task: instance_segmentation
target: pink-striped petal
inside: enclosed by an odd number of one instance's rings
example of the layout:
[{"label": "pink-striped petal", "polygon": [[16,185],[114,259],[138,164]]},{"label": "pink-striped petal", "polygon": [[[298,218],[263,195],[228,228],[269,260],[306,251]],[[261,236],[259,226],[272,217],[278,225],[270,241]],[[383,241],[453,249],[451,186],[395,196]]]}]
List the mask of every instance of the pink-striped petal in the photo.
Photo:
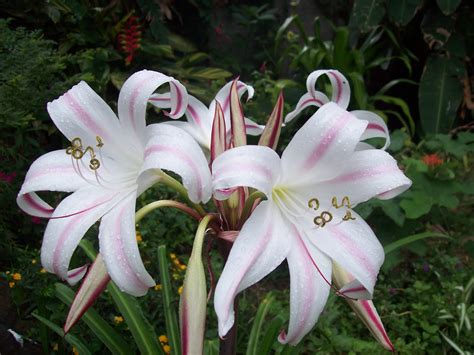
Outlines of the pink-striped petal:
[{"label": "pink-striped petal", "polygon": [[355,110],[350,113],[362,120],[368,121],[368,125],[364,133],[361,138],[361,140],[364,140],[377,137],[385,139],[385,143],[381,150],[387,149],[390,144],[390,137],[388,128],[383,118],[373,112],[361,110]]},{"label": "pink-striped petal", "polygon": [[90,169],[83,169],[82,176],[77,173],[77,169],[74,166],[70,155],[67,155],[65,149],[48,153],[40,157],[33,163],[28,171],[23,184],[17,198],[17,203],[22,210],[31,215],[48,218],[52,215],[53,209],[50,205],[43,201],[35,192],[38,191],[54,191],[73,192],[80,188],[88,185],[87,179],[96,180]]},{"label": "pink-striped petal", "polygon": [[265,127],[265,125],[261,125],[245,117],[244,119],[246,132],[249,135],[256,136],[261,135]]},{"label": "pink-striped petal", "polygon": [[189,196],[192,201],[196,203],[201,202],[206,202],[210,199],[212,191],[210,170],[208,166],[207,160],[198,144],[188,133],[181,129],[168,125],[150,125],[148,128],[149,139],[145,150],[145,160],[141,172],[142,173],[150,169],[164,169],[172,171],[181,176],[184,186],[188,191]]},{"label": "pink-striped petal", "polygon": [[118,204],[102,218],[99,233],[99,240],[100,252],[102,255],[109,274],[112,279],[122,291],[126,292],[134,296],[141,296],[147,293],[148,288],[154,286],[155,282],[146,270],[143,264],[138,247],[136,238],[135,221],[135,208],[136,194],[132,193]]},{"label": "pink-striped petal", "polygon": [[305,109],[312,106],[320,107],[329,102],[330,101],[325,94],[324,94],[316,90],[314,98],[310,93],[304,94],[299,100],[294,110],[289,113],[285,116],[284,122],[287,123],[294,119],[296,117]]},{"label": "pink-striped petal", "polygon": [[123,147],[126,137],[115,114],[102,98],[101,98],[84,82],[80,82],[60,97],[47,105],[48,112],[58,129],[71,141],[75,138],[80,138],[84,147],[90,146],[95,148],[98,143],[97,136],[102,140],[103,144],[100,150],[107,155],[114,156],[119,159],[122,154],[130,154]]},{"label": "pink-striped petal", "polygon": [[[211,103],[209,107],[209,112],[215,112],[215,106],[216,102],[219,102],[226,118],[226,124],[230,124],[230,94],[232,85],[234,81],[229,82],[220,89],[215,98]],[[251,99],[254,95],[254,91],[253,87],[244,83],[240,81],[237,81],[237,89],[239,100],[246,91],[248,95],[247,101]]]},{"label": "pink-striped petal", "polygon": [[381,150],[375,149],[355,151],[351,156],[349,164],[342,162],[333,164],[338,172],[335,176],[308,188],[316,195],[324,199],[330,200],[334,196],[342,199],[345,196],[349,197],[351,204],[355,205],[375,197],[382,199],[387,199],[392,198],[405,191],[411,186],[411,182],[398,167],[396,160],[387,153]]},{"label": "pink-striped petal", "polygon": [[75,192],[63,200],[55,210],[46,228],[41,251],[41,258],[42,264],[45,269],[58,275],[63,279],[67,279],[68,273],[68,267],[72,256],[78,244],[88,229],[106,213],[119,201],[123,198],[123,192],[94,187],[85,187]]},{"label": "pink-striped petal", "polygon": [[236,187],[245,186],[254,188],[265,193],[267,197],[271,197],[271,191],[280,173],[280,159],[276,153],[272,149],[262,146],[243,146],[228,150],[216,158],[212,166],[214,195],[218,200],[226,199],[231,191]]},{"label": "pink-striped petal", "polygon": [[17,197],[16,201],[18,205],[23,211],[32,216],[44,218],[48,218],[51,217],[55,209],[47,203],[42,199],[35,193],[31,192],[32,193],[20,193]]},{"label": "pink-striped petal", "polygon": [[226,130],[224,114],[222,109],[219,103],[217,103],[213,121],[210,149],[210,164],[221,154],[226,150]]},{"label": "pink-striped petal", "polygon": [[349,160],[354,150],[367,126],[367,122],[355,118],[352,114],[333,103],[327,103],[318,110],[303,126],[294,136],[282,155],[282,169],[284,176],[284,180],[290,184],[298,184],[306,181],[315,182],[335,175],[339,164]]},{"label": "pink-striped petal", "polygon": [[276,149],[280,135],[283,117],[283,112],[284,100],[283,95],[284,94],[280,93],[276,104],[268,120],[264,130],[262,134],[258,143],[260,145],[267,146],[274,150]]},{"label": "pink-striped petal", "polygon": [[238,83],[236,79],[231,86],[230,97],[230,113],[231,141],[232,147],[236,147],[243,146],[247,144],[245,121],[243,110],[237,88]]},{"label": "pink-striped petal", "polygon": [[318,98],[318,92],[315,88],[316,83],[319,77],[323,75],[327,75],[331,83],[332,87],[332,92],[331,101],[335,103],[343,109],[347,109],[350,101],[350,97],[351,93],[349,84],[346,78],[339,71],[330,69],[332,70],[317,70],[313,72],[308,76],[306,84],[307,85],[307,89],[313,99]]},{"label": "pink-striped petal", "polygon": [[150,97],[157,88],[166,83],[170,84],[171,112],[166,115],[172,118],[179,118],[185,113],[188,102],[188,97],[187,92],[183,85],[173,78],[154,71],[143,70],[133,74],[124,84],[120,92],[118,103],[118,109],[120,121],[125,130],[130,133],[134,133],[136,139],[135,143],[143,147],[146,139],[145,127],[146,123],[145,121],[147,104]]},{"label": "pink-striped petal", "polygon": [[[378,342],[387,350],[394,352],[394,348],[385,330],[382,322],[372,301],[364,300],[355,300],[345,297],[345,299],[356,314],[367,327]],[[351,282],[355,277],[345,270],[336,263],[333,263],[333,280],[335,285],[340,289]],[[352,298],[358,298],[356,297],[348,296]]]},{"label": "pink-striped petal", "polygon": [[92,305],[95,301],[105,289],[110,280],[110,276],[108,275],[107,270],[103,261],[101,254],[98,254],[95,260],[89,270],[74,298],[69,310],[64,327],[64,332],[67,333],[80,319],[83,315]]},{"label": "pink-striped petal", "polygon": [[288,227],[278,209],[270,202],[264,201],[258,206],[244,225],[232,248],[215,290],[214,306],[218,319],[219,336],[223,338],[234,324],[234,299],[239,292],[256,283],[276,268],[288,254],[289,248]]},{"label": "pink-striped petal", "polygon": [[328,223],[325,227],[306,231],[309,241],[316,247],[323,252],[344,269],[349,270],[354,277],[356,281],[341,289],[341,293],[345,294],[350,297],[350,294],[359,296],[359,298],[367,299],[371,298],[378,273],[384,259],[384,253],[383,248],[371,229],[363,219],[356,213],[352,211],[352,215],[356,220],[343,221],[336,223]]},{"label": "pink-striped petal", "polygon": [[83,278],[86,273],[88,269],[88,265],[84,265],[82,266],[68,271],[67,280],[67,281],[72,287],[76,284]]},{"label": "pink-striped petal", "polygon": [[329,295],[330,287],[326,280],[331,280],[331,262],[329,258],[309,243],[304,240],[305,237],[299,233],[297,229],[293,227],[291,239],[292,243],[291,249],[287,257],[290,273],[290,320],[288,333],[282,332],[279,337],[280,343],[296,345],[315,325],[325,305]]},{"label": "pink-striped petal", "polygon": [[386,349],[392,352],[395,352],[395,349],[385,329],[378,313],[372,301],[366,300],[359,300],[357,301],[347,300],[349,304],[356,314],[364,323],[367,327],[376,340]]}]

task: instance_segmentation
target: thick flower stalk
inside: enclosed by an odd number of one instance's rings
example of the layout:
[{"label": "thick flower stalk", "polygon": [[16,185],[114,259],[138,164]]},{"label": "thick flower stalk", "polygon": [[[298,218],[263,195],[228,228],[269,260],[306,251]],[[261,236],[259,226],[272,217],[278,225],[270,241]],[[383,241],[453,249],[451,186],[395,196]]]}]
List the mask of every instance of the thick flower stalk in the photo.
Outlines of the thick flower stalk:
[{"label": "thick flower stalk", "polygon": [[389,199],[406,190],[411,184],[397,166],[396,161],[385,151],[373,149],[360,141],[367,137],[368,121],[357,117],[334,103],[330,102],[321,107],[294,136],[280,158],[272,149],[262,146],[243,146],[229,150],[217,157],[212,166],[214,195],[219,199],[227,198],[230,191],[243,186],[253,188],[264,193],[268,199],[258,205],[243,226],[233,246],[215,291],[215,308],[219,321],[219,336],[224,337],[234,323],[234,299],[238,293],[260,280],[286,259],[290,270],[290,321],[288,332],[281,332],[279,339],[282,343],[296,344],[315,324],[326,302],[331,286],[332,261],[337,262],[346,272],[350,272],[350,281],[337,291],[346,297],[357,299],[371,299],[378,272],[384,258],[383,249],[371,229],[352,208],[357,205],[372,198]]},{"label": "thick flower stalk", "polygon": [[[137,297],[143,294],[156,283],[146,270],[140,256],[135,235],[135,205],[137,196],[151,186],[167,177],[161,169],[171,170],[181,176],[190,200],[196,203],[209,200],[211,192],[210,174],[205,157],[198,145],[188,133],[176,127],[160,125],[146,126],[145,119],[148,99],[157,88],[168,82],[170,89],[170,117],[179,118],[187,109],[187,91],[177,80],[157,72],[144,70],[133,75],[123,84],[118,101],[118,118],[105,102],[84,82],[79,83],[58,99],[48,104],[48,111],[54,123],[70,142],[69,148],[51,152],[39,157],[30,168],[17,199],[18,205],[26,212],[34,216],[49,218],[41,251],[41,260],[45,269],[65,279],[74,277],[76,282],[85,272],[84,267],[68,273],[69,263],[76,247],[88,229],[100,219],[99,239],[100,251],[108,273],[121,289]],[[71,192],[55,209],[39,197],[36,192],[45,190]]]}]

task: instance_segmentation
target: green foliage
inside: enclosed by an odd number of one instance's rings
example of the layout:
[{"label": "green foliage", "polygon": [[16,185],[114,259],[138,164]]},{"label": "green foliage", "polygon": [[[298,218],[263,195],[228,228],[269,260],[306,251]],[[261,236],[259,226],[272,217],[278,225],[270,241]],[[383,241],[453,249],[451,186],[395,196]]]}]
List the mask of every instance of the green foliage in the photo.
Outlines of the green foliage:
[{"label": "green foliage", "polygon": [[368,32],[378,26],[385,14],[385,7],[384,0],[354,0],[354,6],[352,11],[351,20],[351,24],[360,29],[361,32]]},{"label": "green foliage", "polygon": [[[387,6],[389,19],[395,23],[402,30],[409,25],[417,12],[423,8],[423,17],[421,27],[423,37],[430,52],[425,64],[418,91],[420,120],[423,135],[435,133],[448,133],[457,119],[460,106],[463,101],[463,82],[465,86],[473,85],[468,81],[468,75],[466,69],[466,56],[472,55],[473,40],[472,35],[472,21],[464,13],[472,13],[472,5],[467,2],[461,5],[461,0],[438,0],[436,6],[417,0],[394,1],[390,0],[357,0],[354,4],[351,20],[352,26],[362,33],[366,33],[373,27],[382,23],[384,5]],[[472,111],[463,114],[472,116]]]},{"label": "green foliage", "polygon": [[[383,85],[378,86],[378,91],[369,94],[366,82],[373,78],[372,74],[378,70],[385,70],[393,63],[400,62],[410,73],[412,69],[410,61],[411,53],[401,47],[394,34],[386,27],[377,26],[368,33],[355,40],[350,36],[350,27],[336,27],[331,25],[333,29],[333,38],[329,41],[323,41],[321,35],[321,22],[319,18],[314,19],[314,31],[311,36],[306,33],[299,17],[295,15],[285,20],[277,32],[275,39],[275,60],[277,73],[281,74],[288,60],[290,61],[290,69],[303,81],[308,74],[318,68],[333,68],[338,70],[346,76],[350,82],[353,98],[352,105],[360,109],[375,111],[387,120],[390,116],[400,121],[410,134],[414,135],[415,125],[409,107],[405,100],[387,93],[396,86],[416,83],[407,79],[396,78]],[[293,33],[290,29],[294,25],[298,30],[298,34]],[[385,106],[384,110],[377,109],[380,106]],[[372,6],[378,6],[378,2],[374,2]]]}]

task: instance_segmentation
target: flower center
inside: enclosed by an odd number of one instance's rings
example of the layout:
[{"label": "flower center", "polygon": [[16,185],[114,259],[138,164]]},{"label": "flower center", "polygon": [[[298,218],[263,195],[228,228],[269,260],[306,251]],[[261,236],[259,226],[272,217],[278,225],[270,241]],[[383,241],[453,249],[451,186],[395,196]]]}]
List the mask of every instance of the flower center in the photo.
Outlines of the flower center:
[{"label": "flower center", "polygon": [[285,215],[296,222],[297,221],[301,223],[301,218],[308,218],[317,227],[324,227],[335,219],[334,210],[345,209],[345,214],[340,220],[344,222],[346,221],[355,220],[352,214],[352,206],[350,202],[350,198],[347,195],[340,198],[334,195],[330,201],[321,200],[317,197],[313,197],[307,200],[287,187],[279,185],[272,189],[272,199]]}]

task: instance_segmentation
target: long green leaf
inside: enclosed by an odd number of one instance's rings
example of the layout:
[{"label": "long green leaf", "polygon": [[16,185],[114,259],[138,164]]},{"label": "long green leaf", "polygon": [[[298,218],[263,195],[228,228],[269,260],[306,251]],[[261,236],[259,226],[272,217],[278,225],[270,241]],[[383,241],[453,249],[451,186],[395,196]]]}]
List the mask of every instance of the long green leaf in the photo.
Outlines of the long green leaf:
[{"label": "long green leaf", "polygon": [[[157,339],[157,336],[148,320],[145,318],[139,305],[135,298],[124,293],[111,281],[107,288],[121,314],[124,316],[125,320],[139,349],[141,354],[164,354],[162,349]],[[96,253],[91,243],[86,240],[82,240],[80,245],[90,259],[94,260]]]},{"label": "long green leaf", "polygon": [[383,17],[385,13],[385,1],[381,0],[355,0],[350,21],[353,24],[362,32],[364,33],[369,31],[379,24]]},{"label": "long green leaf", "polygon": [[[113,354],[122,354],[127,355],[133,353],[133,352],[126,342],[122,339],[121,335],[114,330],[93,308],[90,308],[81,318],[95,334]],[[55,286],[57,297],[64,303],[69,306],[70,306],[74,298],[74,291],[65,285],[60,283],[56,283]]]},{"label": "long green leaf", "polygon": [[460,79],[466,75],[464,65],[462,61],[455,58],[429,57],[420,81],[419,92],[419,108],[422,127],[425,133],[445,133],[450,130],[456,117],[457,111],[463,97],[463,87]]},{"label": "long green leaf", "polygon": [[282,328],[284,320],[281,316],[277,316],[269,323],[261,341],[259,347],[259,354],[270,354],[274,343],[276,342],[278,335]]},{"label": "long green leaf", "polygon": [[162,288],[164,310],[167,333],[172,351],[176,354],[180,354],[180,334],[178,326],[176,311],[174,304],[172,288],[169,273],[169,267],[166,246],[162,245],[158,247],[158,259],[160,272],[160,276]]},{"label": "long green leaf", "polygon": [[246,355],[257,355],[261,354],[258,348],[258,342],[260,338],[264,321],[273,300],[273,297],[270,292],[263,300],[260,304],[255,317],[252,327],[247,347]]},{"label": "long green leaf", "polygon": [[396,23],[403,26],[407,25],[415,15],[418,10],[422,5],[423,0],[389,0],[388,5],[388,13],[391,19]]},{"label": "long green leaf", "polygon": [[80,355],[87,355],[91,354],[91,353],[85,344],[80,340],[76,337],[70,334],[64,335],[62,328],[45,318],[37,314],[33,313],[31,314],[41,322],[60,336],[64,338],[67,342],[76,348]]},{"label": "long green leaf", "polygon": [[438,6],[443,13],[445,15],[449,15],[454,12],[461,2],[461,0],[438,0],[436,1],[438,5]]},{"label": "long green leaf", "polygon": [[386,255],[404,246],[419,240],[432,237],[441,238],[448,238],[448,239],[452,238],[447,235],[441,233],[435,232],[425,232],[421,233],[408,236],[404,238],[398,240],[385,246],[384,249]]}]

